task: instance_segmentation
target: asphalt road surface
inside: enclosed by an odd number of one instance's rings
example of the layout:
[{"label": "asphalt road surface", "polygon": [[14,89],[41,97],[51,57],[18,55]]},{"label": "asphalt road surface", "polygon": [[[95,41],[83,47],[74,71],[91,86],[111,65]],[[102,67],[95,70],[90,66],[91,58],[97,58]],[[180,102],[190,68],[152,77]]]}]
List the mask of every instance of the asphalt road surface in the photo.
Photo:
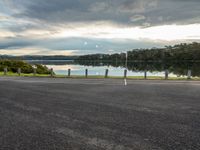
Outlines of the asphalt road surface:
[{"label": "asphalt road surface", "polygon": [[200,150],[200,82],[186,81],[143,81],[129,80],[127,86],[124,86],[123,80],[111,79],[62,79],[46,78],[0,77],[0,150],[152,150]]}]

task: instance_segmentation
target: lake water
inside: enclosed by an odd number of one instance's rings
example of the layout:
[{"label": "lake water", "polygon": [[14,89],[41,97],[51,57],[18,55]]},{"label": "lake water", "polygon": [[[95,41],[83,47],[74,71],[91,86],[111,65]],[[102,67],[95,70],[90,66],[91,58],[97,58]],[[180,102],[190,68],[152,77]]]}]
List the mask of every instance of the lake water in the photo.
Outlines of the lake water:
[{"label": "lake water", "polygon": [[[88,69],[88,75],[105,75],[105,70],[108,69],[109,69],[109,76],[123,76],[124,74],[125,67],[119,67],[121,66],[116,67],[111,65],[105,65],[101,64],[97,66],[93,65],[94,66],[88,65],[84,65],[76,64],[72,61],[65,61],[57,60],[51,61],[47,60],[49,61],[28,61],[29,63],[34,64],[41,64],[46,65],[49,69],[52,68],[57,75],[67,75],[68,73],[68,69],[71,69],[71,75],[85,75],[85,69]],[[127,74],[127,76],[144,76],[144,70],[132,70],[128,69]],[[147,71],[147,75],[150,76],[160,76],[164,77],[164,71]],[[177,77],[177,75],[170,72],[169,77]]]},{"label": "lake water", "polygon": [[[71,69],[71,74],[74,75],[84,75],[85,73],[85,69],[88,69],[88,75],[105,75],[105,70],[108,69],[109,69],[109,75],[112,76],[123,76],[125,68],[121,67],[103,66],[92,66],[74,65],[47,65],[48,68],[53,68],[54,72],[58,75],[67,75],[68,71],[66,70]],[[144,74],[144,72],[136,71],[128,71],[127,74],[129,76],[143,76]],[[164,72],[147,72],[149,76],[164,76]],[[170,76],[174,76],[176,75],[170,74]]]}]

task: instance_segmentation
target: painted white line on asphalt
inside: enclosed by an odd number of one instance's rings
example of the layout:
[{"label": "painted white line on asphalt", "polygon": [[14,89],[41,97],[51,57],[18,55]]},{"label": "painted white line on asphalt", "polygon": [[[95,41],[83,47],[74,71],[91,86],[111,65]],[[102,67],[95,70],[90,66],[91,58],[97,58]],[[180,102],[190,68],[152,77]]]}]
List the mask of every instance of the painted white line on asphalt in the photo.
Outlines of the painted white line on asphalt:
[{"label": "painted white line on asphalt", "polygon": [[125,77],[124,81],[124,85],[127,86],[127,81]]}]

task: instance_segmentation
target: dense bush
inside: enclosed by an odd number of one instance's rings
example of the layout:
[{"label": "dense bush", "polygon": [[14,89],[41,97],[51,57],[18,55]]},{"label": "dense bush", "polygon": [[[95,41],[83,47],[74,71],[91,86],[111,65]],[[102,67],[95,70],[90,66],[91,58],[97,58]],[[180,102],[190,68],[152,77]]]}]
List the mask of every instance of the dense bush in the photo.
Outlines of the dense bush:
[{"label": "dense bush", "polygon": [[[23,61],[17,60],[8,60],[0,59],[0,71],[4,71],[4,68],[7,68],[8,70],[9,71],[15,73],[17,72],[18,68],[21,68],[21,72],[24,73],[33,73],[34,69],[33,66]],[[50,74],[50,73],[49,69],[45,66],[37,64],[36,66],[35,64],[36,70],[36,72],[39,74]]]},{"label": "dense bush", "polygon": [[39,74],[50,74],[51,73],[49,69],[45,66],[38,64],[35,65],[36,69],[36,72]]}]

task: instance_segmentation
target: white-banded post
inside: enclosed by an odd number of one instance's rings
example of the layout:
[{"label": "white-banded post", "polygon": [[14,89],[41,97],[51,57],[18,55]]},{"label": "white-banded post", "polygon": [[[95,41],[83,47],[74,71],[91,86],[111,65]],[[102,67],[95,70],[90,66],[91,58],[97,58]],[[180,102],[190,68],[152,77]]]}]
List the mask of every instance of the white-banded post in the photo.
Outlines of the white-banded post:
[{"label": "white-banded post", "polygon": [[191,77],[192,71],[190,70],[188,70],[187,77],[187,79],[191,79]]},{"label": "white-banded post", "polygon": [[168,80],[169,72],[167,68],[165,71],[165,80]]},{"label": "white-banded post", "polygon": [[[126,52],[126,54],[125,58],[126,56],[125,61],[125,65],[126,71],[128,67],[128,52]],[[125,79],[124,77],[124,83],[126,87],[127,84],[127,75]],[[127,74],[127,70],[126,72]]]},{"label": "white-banded post", "polygon": [[21,74],[21,68],[17,68],[19,69],[17,70],[19,77]]},{"label": "white-banded post", "polygon": [[88,69],[85,69],[85,76],[87,79],[88,75]]},{"label": "white-banded post", "polygon": [[7,75],[7,68],[4,68],[4,75]]},{"label": "white-banded post", "polygon": [[126,52],[126,61],[125,66],[127,70],[128,67],[128,52]]},{"label": "white-banded post", "polygon": [[110,70],[106,69],[105,72],[105,78],[108,78],[108,71]]},{"label": "white-banded post", "polygon": [[71,75],[71,69],[68,69],[68,77],[72,76]]}]

